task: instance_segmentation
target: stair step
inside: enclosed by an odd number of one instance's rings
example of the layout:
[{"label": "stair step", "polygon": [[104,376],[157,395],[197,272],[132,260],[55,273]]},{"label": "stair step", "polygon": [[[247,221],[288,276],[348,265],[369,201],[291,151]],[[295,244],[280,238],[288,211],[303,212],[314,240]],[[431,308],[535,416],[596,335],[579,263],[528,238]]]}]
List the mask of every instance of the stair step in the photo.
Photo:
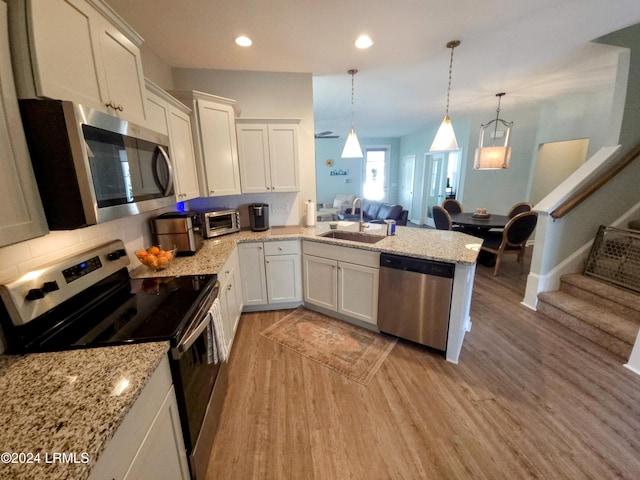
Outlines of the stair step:
[{"label": "stair step", "polygon": [[591,301],[598,304],[602,307],[638,322],[640,322],[640,295],[620,287],[615,286],[593,277],[579,274],[562,275],[560,290],[587,301]]},{"label": "stair step", "polygon": [[614,313],[609,309],[598,306],[593,303],[561,291],[539,293],[537,310],[541,313],[608,350],[626,359],[629,357],[640,326],[640,322]]}]

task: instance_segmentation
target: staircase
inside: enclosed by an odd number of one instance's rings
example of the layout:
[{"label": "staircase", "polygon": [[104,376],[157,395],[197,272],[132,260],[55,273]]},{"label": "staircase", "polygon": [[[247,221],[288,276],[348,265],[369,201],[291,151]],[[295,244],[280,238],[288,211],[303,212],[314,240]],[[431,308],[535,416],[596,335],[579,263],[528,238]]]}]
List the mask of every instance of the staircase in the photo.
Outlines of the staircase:
[{"label": "staircase", "polygon": [[578,274],[569,274],[562,277],[559,291],[539,293],[537,311],[626,360],[629,358],[640,327],[640,295],[604,282],[589,276]]}]

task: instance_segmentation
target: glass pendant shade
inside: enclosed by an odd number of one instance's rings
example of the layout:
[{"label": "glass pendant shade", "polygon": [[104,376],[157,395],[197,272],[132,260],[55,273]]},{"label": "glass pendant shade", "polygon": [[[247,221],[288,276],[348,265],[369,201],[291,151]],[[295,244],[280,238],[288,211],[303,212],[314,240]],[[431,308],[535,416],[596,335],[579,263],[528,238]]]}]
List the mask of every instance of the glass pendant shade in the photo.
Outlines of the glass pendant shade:
[{"label": "glass pendant shade", "polygon": [[347,73],[351,75],[352,84],[351,97],[351,128],[349,133],[342,153],[340,158],[362,158],[363,156],[362,152],[354,127],[354,95],[355,91],[354,82],[354,75],[359,71],[356,69],[350,69]]},{"label": "glass pendant shade", "polygon": [[437,132],[434,140],[430,148],[429,152],[454,151],[459,150],[459,149],[451,121],[448,115],[444,117],[444,118]]},{"label": "glass pendant shade", "polygon": [[341,158],[362,158],[363,154],[355,131],[353,128],[351,128],[342,153]]},{"label": "glass pendant shade", "polygon": [[[509,144],[511,127],[513,126],[513,122],[507,122],[499,118],[500,108],[500,100],[505,93],[496,94],[499,100],[495,119],[480,127],[480,131],[478,145],[475,152],[474,169],[483,170],[490,170],[505,169],[509,167],[511,155],[511,148]],[[485,131],[493,125],[493,145],[485,145]],[[500,123],[507,129],[504,133],[504,140],[501,142],[497,142],[498,134],[497,128]]]},{"label": "glass pendant shade", "polygon": [[511,147],[499,146],[492,147],[477,148],[475,152],[474,169],[499,169],[508,168],[509,166],[511,154]]},{"label": "glass pendant shade", "polygon": [[459,148],[450,118],[448,114],[451,88],[453,57],[454,49],[462,43],[458,40],[454,40],[446,43],[447,48],[451,49],[447,94],[445,116],[437,132],[434,140],[429,150],[431,152],[455,151],[460,149]]}]

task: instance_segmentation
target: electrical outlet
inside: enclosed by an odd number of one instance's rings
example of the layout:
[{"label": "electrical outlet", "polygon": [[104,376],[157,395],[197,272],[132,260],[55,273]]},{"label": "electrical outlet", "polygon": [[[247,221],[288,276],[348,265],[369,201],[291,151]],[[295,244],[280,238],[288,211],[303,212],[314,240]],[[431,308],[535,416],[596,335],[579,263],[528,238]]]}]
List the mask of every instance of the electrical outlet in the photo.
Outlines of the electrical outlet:
[{"label": "electrical outlet", "polygon": [[272,205],[271,209],[273,213],[287,213],[289,210],[289,205],[285,203],[278,203]]}]

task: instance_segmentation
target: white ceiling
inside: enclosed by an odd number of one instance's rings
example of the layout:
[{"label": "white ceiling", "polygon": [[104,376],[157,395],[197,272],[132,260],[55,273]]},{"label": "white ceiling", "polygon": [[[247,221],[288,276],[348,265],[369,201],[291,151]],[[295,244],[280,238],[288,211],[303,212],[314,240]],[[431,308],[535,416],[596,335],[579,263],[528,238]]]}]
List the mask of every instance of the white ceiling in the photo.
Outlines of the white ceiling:
[{"label": "white ceiling", "polygon": [[[615,63],[611,47],[589,43],[600,36],[640,22],[640,0],[404,0],[382,1],[360,0],[188,0],[106,0],[145,40],[146,46],[172,67],[283,72],[311,72],[313,76],[315,121],[315,132],[330,130],[344,137],[350,126],[351,77],[346,73],[351,67],[360,70],[355,77],[355,124],[359,137],[404,135],[444,116],[450,52],[445,43],[458,38],[462,43],[454,52],[450,115],[455,125],[456,114],[477,110],[486,111],[490,119],[495,113],[497,92],[507,92],[502,102],[503,113],[521,104],[535,104],[554,96],[593,88],[610,81]],[[363,33],[370,35],[375,43],[369,50],[360,51],[353,46],[354,38]],[[236,46],[232,39],[241,34],[251,37],[254,43],[248,50]]]}]

